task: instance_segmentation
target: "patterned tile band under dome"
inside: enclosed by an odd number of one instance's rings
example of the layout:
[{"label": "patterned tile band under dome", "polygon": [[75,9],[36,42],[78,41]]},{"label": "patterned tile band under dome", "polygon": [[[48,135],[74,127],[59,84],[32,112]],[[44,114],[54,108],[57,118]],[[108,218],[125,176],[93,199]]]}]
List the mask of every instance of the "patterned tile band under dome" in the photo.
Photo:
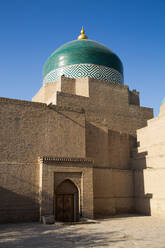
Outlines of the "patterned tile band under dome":
[{"label": "patterned tile band under dome", "polygon": [[76,64],[74,65],[67,66],[60,68],[58,68],[49,72],[43,80],[43,84],[50,82],[55,82],[60,76],[64,75],[65,77],[74,78],[83,78],[87,77],[96,79],[108,81],[109,82],[122,84],[123,82],[123,76],[116,70],[115,69],[103,66],[90,64]]}]

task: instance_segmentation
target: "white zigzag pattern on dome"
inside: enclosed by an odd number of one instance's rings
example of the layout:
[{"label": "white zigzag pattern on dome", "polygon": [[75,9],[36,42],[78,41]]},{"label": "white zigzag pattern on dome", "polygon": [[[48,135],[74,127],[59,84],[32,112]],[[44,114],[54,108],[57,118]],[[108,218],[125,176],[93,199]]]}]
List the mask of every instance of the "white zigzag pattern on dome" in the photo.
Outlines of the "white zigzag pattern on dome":
[{"label": "white zigzag pattern on dome", "polygon": [[87,77],[96,79],[103,80],[110,82],[117,83],[123,83],[123,78],[121,74],[117,70],[107,67],[91,64],[75,64],[77,65],[72,65],[56,69],[51,71],[43,80],[43,82],[44,84],[50,82],[56,81],[60,76],[64,75],[65,77],[74,78],[83,78]]}]

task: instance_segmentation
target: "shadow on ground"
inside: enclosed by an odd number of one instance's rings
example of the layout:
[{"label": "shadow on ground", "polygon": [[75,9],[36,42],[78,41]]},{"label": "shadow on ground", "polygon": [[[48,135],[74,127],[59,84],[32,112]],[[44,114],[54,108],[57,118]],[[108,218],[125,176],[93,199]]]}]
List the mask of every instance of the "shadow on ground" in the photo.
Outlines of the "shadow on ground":
[{"label": "shadow on ground", "polygon": [[23,223],[18,225],[14,224],[6,225],[0,225],[0,248],[34,248],[32,247],[39,248],[51,248],[58,247],[62,248],[65,247],[69,248],[80,247],[80,248],[85,247],[108,247],[111,243],[115,243],[128,240],[127,236],[117,231],[107,232],[100,232],[96,231],[94,226],[91,227],[91,231],[84,228],[84,226],[79,225],[75,226],[53,225],[43,225],[39,223]]}]

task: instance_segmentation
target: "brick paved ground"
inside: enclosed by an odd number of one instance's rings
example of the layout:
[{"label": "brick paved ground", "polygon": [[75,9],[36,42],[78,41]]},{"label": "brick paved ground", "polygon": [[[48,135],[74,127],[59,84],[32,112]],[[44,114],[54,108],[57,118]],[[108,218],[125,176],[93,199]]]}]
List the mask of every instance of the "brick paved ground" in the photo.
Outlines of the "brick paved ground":
[{"label": "brick paved ground", "polygon": [[165,218],[156,217],[137,217],[129,217],[105,219],[93,224],[65,225],[45,225],[38,223],[5,224],[0,226],[0,248],[53,248],[60,247],[58,248],[93,247],[108,247],[123,248],[121,247],[130,248],[138,247],[142,248],[146,247],[155,248],[165,248]]}]

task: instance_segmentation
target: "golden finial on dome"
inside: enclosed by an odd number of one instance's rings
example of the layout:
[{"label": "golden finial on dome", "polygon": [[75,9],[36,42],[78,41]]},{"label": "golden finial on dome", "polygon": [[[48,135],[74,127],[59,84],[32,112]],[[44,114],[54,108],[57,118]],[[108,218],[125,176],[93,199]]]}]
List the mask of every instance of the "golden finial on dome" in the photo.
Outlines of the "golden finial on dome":
[{"label": "golden finial on dome", "polygon": [[81,33],[82,34],[78,36],[78,40],[84,39],[88,39],[89,38],[85,35],[85,31],[83,26],[82,25]]}]

